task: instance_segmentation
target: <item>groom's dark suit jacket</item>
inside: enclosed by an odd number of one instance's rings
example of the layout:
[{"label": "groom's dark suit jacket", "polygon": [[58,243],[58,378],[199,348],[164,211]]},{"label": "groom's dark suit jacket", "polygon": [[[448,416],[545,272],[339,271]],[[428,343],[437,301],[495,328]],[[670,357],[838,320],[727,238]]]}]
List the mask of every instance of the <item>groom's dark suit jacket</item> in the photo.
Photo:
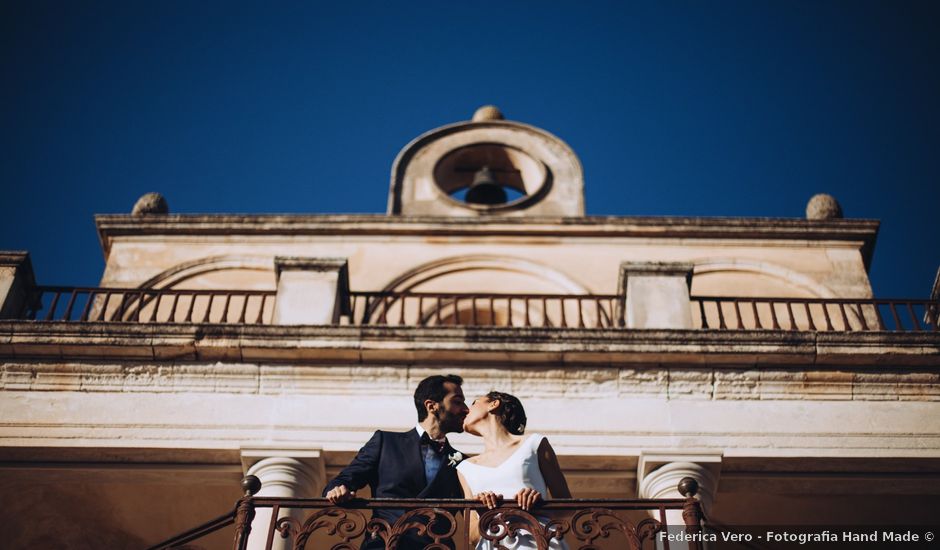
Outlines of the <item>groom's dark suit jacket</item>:
[{"label": "groom's dark suit jacket", "polygon": [[[456,452],[448,443],[444,451],[443,463],[434,479],[427,481],[420,443],[420,438],[416,429],[401,433],[377,431],[361,449],[351,463],[326,485],[323,495],[336,486],[344,485],[350,490],[357,490],[369,484],[373,498],[463,498],[463,493],[457,475],[456,469],[448,464],[448,456]],[[376,509],[373,517],[381,518],[393,525],[403,512],[395,509]],[[422,548],[431,540],[410,536],[402,540],[399,549]],[[367,540],[363,544],[362,549],[384,548],[381,539]]]}]

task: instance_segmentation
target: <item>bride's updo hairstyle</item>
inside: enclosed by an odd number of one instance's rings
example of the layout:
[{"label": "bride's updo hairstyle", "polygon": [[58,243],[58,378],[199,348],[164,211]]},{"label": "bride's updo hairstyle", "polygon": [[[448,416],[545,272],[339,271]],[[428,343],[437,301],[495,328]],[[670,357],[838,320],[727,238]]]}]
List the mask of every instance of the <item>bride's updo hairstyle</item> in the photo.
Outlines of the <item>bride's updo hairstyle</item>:
[{"label": "bride's updo hairstyle", "polygon": [[510,434],[522,435],[525,431],[527,419],[524,409],[519,399],[512,395],[505,393],[495,391],[491,391],[486,396],[489,401],[499,400],[500,405],[490,413],[500,419],[501,423],[507,430]]}]

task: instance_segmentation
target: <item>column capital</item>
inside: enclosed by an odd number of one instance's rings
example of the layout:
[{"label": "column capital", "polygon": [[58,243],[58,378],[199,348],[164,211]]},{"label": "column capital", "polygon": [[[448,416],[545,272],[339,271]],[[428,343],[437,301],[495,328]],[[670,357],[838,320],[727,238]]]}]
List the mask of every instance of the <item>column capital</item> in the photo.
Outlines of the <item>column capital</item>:
[{"label": "column capital", "polygon": [[678,489],[679,482],[686,477],[691,477],[699,483],[699,489],[697,495],[704,509],[709,510],[717,492],[723,455],[714,453],[653,453],[641,453],[637,473],[639,497],[655,499],[670,498],[683,498]]},{"label": "column capital", "polygon": [[280,277],[282,271],[291,270],[322,272],[334,271],[341,272],[348,272],[348,261],[346,258],[334,257],[308,257],[286,256],[276,256],[274,259],[276,276]]},{"label": "column capital", "polygon": [[241,449],[241,459],[243,470],[246,475],[255,475],[262,481],[262,487],[257,496],[299,497],[303,498],[318,497],[326,481],[325,462],[319,449],[296,449],[254,447]]},{"label": "column capital", "polygon": [[645,262],[623,261],[620,265],[620,281],[619,288],[623,291],[627,279],[632,275],[682,277],[686,279],[687,284],[691,285],[691,280],[694,264],[687,262]]}]

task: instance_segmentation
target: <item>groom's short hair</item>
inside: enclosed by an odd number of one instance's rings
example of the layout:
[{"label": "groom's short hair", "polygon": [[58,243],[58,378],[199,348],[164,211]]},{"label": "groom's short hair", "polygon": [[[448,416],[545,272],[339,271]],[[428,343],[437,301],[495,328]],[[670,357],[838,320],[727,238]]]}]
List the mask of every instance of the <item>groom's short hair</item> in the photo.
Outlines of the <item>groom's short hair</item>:
[{"label": "groom's short hair", "polygon": [[429,399],[436,402],[442,402],[448,393],[445,387],[445,383],[452,383],[460,386],[463,382],[463,378],[457,375],[450,374],[446,375],[436,375],[430,376],[422,380],[418,385],[414,394],[414,401],[416,408],[419,422],[423,421],[427,416],[427,410],[423,403]]}]

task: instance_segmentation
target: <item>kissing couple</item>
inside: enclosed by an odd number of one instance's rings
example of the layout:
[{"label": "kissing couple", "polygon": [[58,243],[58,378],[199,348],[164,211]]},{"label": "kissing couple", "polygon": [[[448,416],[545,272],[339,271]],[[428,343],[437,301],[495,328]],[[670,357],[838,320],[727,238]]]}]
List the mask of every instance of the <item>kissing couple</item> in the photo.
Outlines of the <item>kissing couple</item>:
[{"label": "kissing couple", "polygon": [[[524,511],[546,498],[571,498],[570,492],[554,451],[546,438],[536,433],[525,435],[526,416],[521,402],[512,395],[493,391],[477,398],[468,407],[461,387],[463,379],[455,375],[433,375],[421,381],[413,394],[418,419],[416,426],[407,432],[376,431],[350,464],[325,486],[323,494],[332,504],[343,503],[355,497],[357,490],[368,484],[374,498],[465,498],[478,500],[489,509],[497,507],[504,498],[512,498]],[[512,550],[537,549],[536,540],[524,530],[494,541],[480,536],[475,518],[471,526],[471,538],[478,550],[488,550],[499,546]],[[483,438],[484,452],[469,459],[451,446],[445,435],[464,431]],[[431,538],[410,531],[399,540],[398,548],[409,550],[421,549],[433,542]],[[385,520],[391,525],[404,514],[402,510],[376,509],[372,517]],[[363,550],[377,550],[385,547],[381,538],[367,538],[362,545]],[[563,541],[551,538],[552,550],[566,548]]]}]

